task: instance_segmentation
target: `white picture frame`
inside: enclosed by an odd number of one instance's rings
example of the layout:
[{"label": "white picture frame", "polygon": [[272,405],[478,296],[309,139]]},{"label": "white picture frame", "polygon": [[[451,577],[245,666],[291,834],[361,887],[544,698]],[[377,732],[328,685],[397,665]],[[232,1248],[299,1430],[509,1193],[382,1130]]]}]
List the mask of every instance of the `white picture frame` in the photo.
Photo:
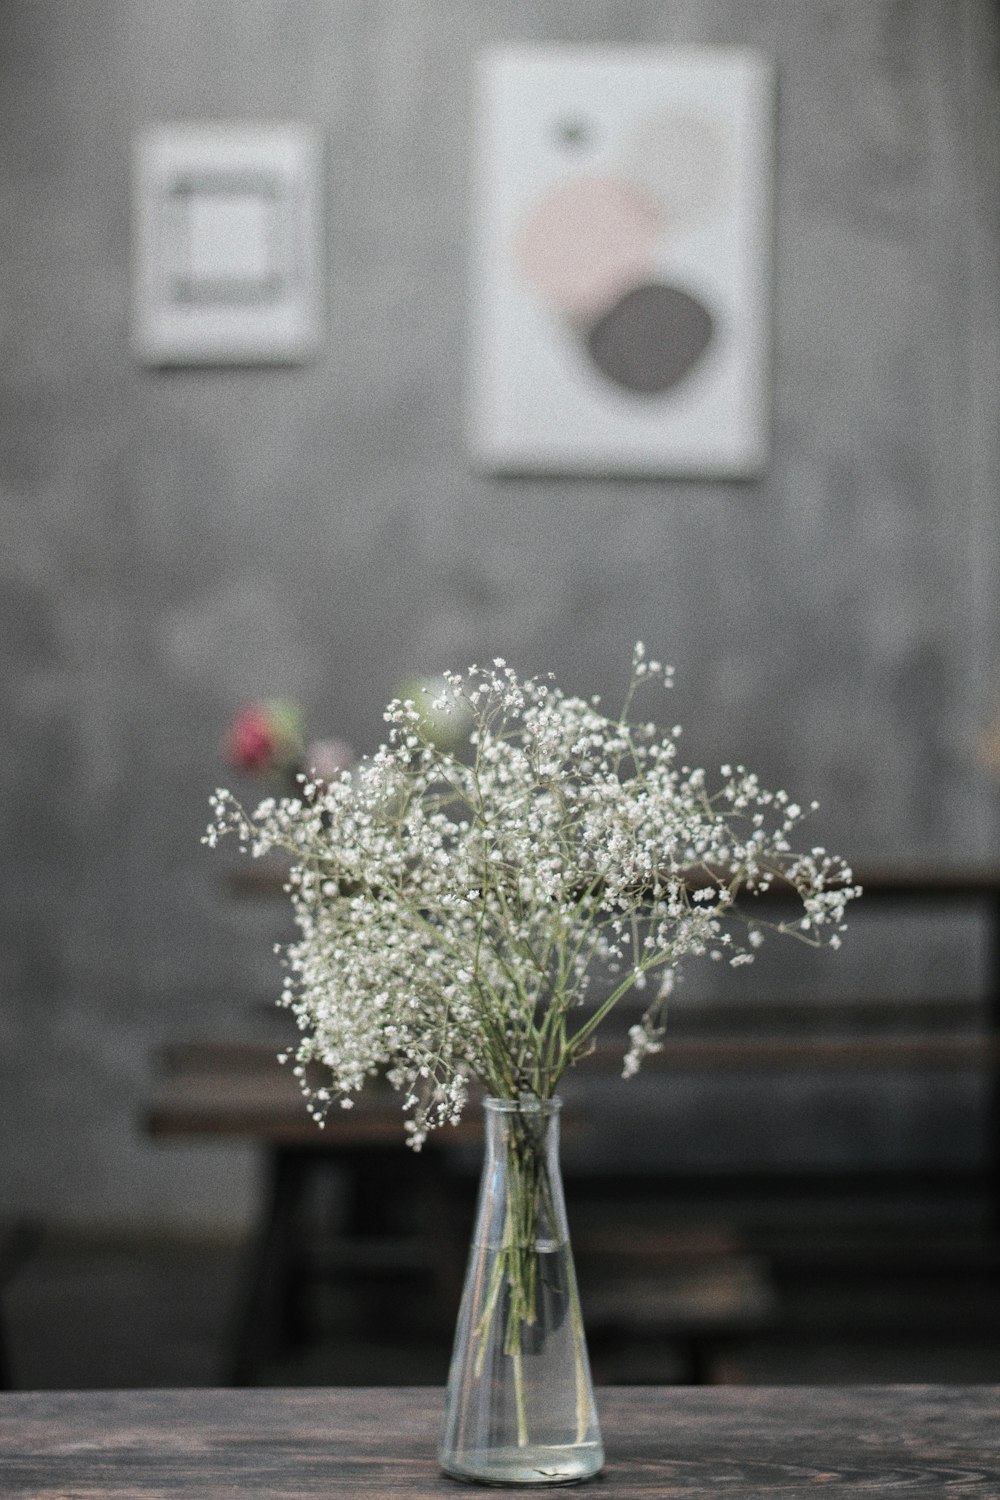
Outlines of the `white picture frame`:
[{"label": "white picture frame", "polygon": [[300,124],[197,123],[154,126],[134,141],[131,345],[137,358],[152,365],[299,363],[314,357],[321,343],[320,182],[321,143],[315,131]]},{"label": "white picture frame", "polygon": [[768,57],[745,48],[607,49],[540,45],[493,49],[479,59],[475,150],[467,433],[472,462],[488,472],[731,477],[752,478],[766,469],[769,453],[774,68]]}]

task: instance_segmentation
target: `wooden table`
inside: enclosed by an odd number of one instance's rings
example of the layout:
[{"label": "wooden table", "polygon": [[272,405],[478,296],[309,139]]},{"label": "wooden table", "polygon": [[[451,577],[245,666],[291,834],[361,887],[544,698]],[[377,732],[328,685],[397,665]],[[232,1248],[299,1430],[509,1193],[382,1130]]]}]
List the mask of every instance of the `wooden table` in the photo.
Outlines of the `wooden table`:
[{"label": "wooden table", "polygon": [[[438,1472],[435,1449],[442,1404],[440,1389],[371,1389],[37,1393],[0,1396],[0,1494],[7,1500],[127,1500],[215,1500],[235,1496],[353,1500],[362,1495],[384,1500],[417,1500],[483,1491],[448,1480]],[[625,1500],[629,1497],[812,1500],[817,1496],[924,1496],[995,1500],[1000,1493],[1000,1387],[913,1387],[821,1388],[611,1388],[597,1392],[608,1461],[602,1474],[579,1488],[591,1500]]]}]

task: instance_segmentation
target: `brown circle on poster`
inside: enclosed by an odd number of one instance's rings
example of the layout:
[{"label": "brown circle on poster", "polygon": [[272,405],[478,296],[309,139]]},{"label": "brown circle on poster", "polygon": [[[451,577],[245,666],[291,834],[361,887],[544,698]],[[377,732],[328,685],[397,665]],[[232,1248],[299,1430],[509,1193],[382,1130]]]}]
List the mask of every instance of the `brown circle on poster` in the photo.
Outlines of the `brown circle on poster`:
[{"label": "brown circle on poster", "polygon": [[522,225],[515,244],[516,261],[527,280],[566,313],[577,318],[593,318],[614,302],[623,290],[648,274],[650,253],[662,227],[659,211],[640,187],[611,176],[585,176],[561,184],[536,202]]},{"label": "brown circle on poster", "polygon": [[621,388],[640,394],[650,395],[664,393],[682,380],[699,361],[712,339],[715,325],[711,312],[701,302],[682,289],[658,283],[647,283],[632,288],[590,326],[585,336],[587,350],[601,373]]}]

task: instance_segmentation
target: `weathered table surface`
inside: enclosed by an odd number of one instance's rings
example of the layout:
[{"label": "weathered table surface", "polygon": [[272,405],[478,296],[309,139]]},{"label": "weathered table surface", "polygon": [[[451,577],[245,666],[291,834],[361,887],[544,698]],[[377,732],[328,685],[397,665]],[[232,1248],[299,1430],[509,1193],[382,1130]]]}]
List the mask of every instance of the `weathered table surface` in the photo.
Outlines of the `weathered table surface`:
[{"label": "weathered table surface", "polygon": [[[92,1500],[119,1496],[135,1500],[264,1496],[279,1500],[370,1496],[409,1500],[477,1492],[440,1475],[434,1454],[443,1393],[433,1389],[347,1388],[28,1393],[0,1395],[0,1496],[8,1500]],[[578,1488],[591,1500],[636,1496],[657,1497],[814,1500],[817,1495],[975,1497],[1000,1497],[1000,1386],[809,1387],[805,1388],[609,1388],[597,1393],[608,1459],[602,1475]]]}]

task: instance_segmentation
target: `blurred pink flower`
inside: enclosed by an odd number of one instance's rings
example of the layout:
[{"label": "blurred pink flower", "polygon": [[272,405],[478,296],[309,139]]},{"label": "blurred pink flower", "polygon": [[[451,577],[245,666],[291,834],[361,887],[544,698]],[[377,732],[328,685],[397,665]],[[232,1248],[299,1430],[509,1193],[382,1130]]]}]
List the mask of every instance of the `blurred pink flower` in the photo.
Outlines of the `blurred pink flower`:
[{"label": "blurred pink flower", "polygon": [[253,774],[285,770],[297,762],[301,754],[301,711],[294,705],[280,699],[244,705],[235,713],[227,731],[224,743],[224,752],[227,762],[236,770]]},{"label": "blurred pink flower", "polygon": [[247,772],[256,772],[264,769],[271,763],[275,745],[274,736],[266,713],[260,705],[250,705],[238,711],[228,729],[225,744],[225,755],[229,764],[236,769]]}]

